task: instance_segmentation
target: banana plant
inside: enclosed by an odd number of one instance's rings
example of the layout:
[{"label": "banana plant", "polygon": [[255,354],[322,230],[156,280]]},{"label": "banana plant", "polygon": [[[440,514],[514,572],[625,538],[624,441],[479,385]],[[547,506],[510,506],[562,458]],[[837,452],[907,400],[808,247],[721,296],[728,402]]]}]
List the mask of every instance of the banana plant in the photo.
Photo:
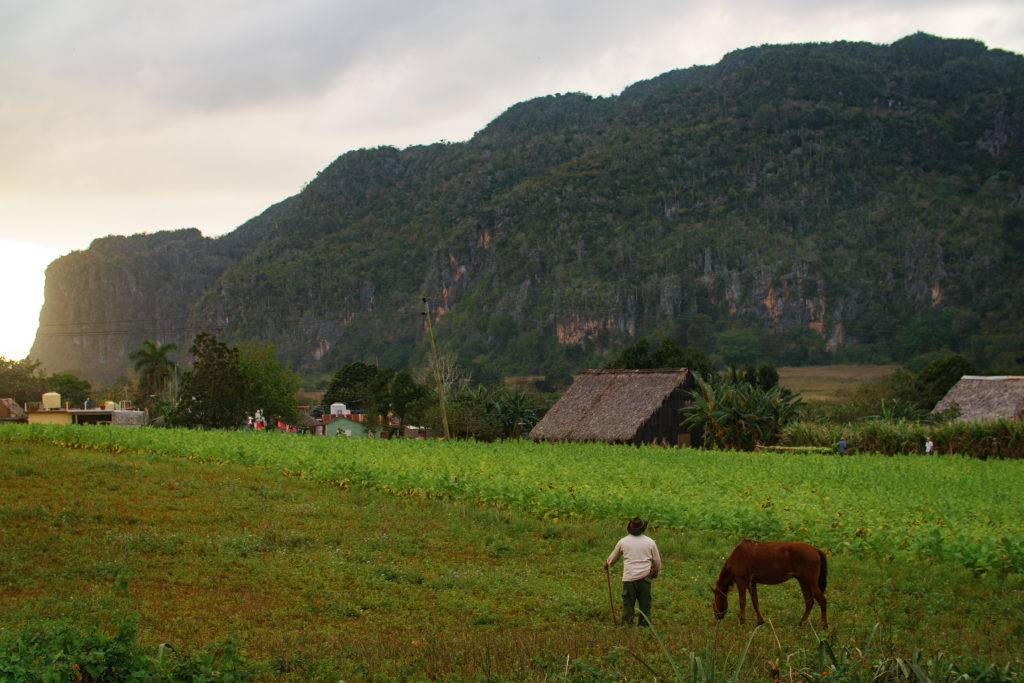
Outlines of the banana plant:
[{"label": "banana plant", "polygon": [[766,390],[754,384],[727,381],[716,384],[710,384],[698,376],[697,386],[691,395],[691,403],[681,410],[682,424],[688,428],[701,427],[703,431],[703,447],[708,448],[719,448],[741,450],[752,450],[758,446],[777,442],[783,426],[796,418],[804,404],[800,398],[777,385]]}]

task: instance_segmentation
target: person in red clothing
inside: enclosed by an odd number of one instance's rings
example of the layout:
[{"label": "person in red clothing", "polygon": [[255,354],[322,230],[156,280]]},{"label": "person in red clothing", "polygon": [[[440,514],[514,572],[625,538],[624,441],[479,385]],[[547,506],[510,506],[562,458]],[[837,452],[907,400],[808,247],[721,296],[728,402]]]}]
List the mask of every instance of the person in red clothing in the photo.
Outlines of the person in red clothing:
[{"label": "person in red clothing", "polygon": [[617,562],[619,558],[623,557],[623,589],[622,593],[623,609],[621,625],[632,624],[635,608],[638,604],[641,615],[638,620],[639,626],[650,626],[652,582],[660,574],[662,567],[660,555],[655,541],[644,534],[648,523],[636,516],[627,525],[628,535],[619,540],[612,552],[603,564],[606,571]]}]

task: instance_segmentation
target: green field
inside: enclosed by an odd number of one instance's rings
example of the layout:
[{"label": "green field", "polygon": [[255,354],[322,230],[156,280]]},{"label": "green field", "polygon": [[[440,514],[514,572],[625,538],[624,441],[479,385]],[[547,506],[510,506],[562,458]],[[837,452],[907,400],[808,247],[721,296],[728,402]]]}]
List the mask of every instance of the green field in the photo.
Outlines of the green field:
[{"label": "green field", "polygon": [[780,385],[801,395],[804,400],[811,401],[837,400],[850,393],[863,383],[889,375],[898,369],[899,365],[830,365],[822,366],[778,367]]},{"label": "green field", "polygon": [[[876,673],[897,672],[920,650],[919,664],[937,681],[952,661],[969,670],[975,658],[1019,668],[1024,582],[1016,556],[1022,537],[1024,468],[1019,461],[973,461],[961,458],[780,456],[587,446],[336,440],[266,434],[4,426],[0,439],[0,636],[44,618],[110,630],[127,611],[138,615],[138,642],[156,652],[162,642],[184,652],[231,638],[259,679],[606,680],[674,678],[673,663],[685,679],[691,663],[716,669],[700,680],[726,680],[742,661],[739,680],[764,680],[777,659],[782,680],[870,680]],[[724,622],[711,619],[708,590],[727,554],[741,536],[811,540],[830,553],[829,633],[796,626],[803,607],[795,583],[761,588],[762,606],[771,628],[737,624],[734,601]],[[667,567],[655,586],[654,619],[658,635],[612,628],[603,560],[634,513],[650,518]]]}]

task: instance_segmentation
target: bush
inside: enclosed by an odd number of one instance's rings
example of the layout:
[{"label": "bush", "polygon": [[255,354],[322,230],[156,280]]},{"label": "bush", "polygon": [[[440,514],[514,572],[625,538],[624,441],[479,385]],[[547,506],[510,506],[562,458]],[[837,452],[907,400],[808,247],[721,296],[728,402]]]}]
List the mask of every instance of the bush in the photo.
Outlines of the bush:
[{"label": "bush", "polygon": [[135,642],[136,626],[134,618],[129,616],[124,619],[113,636],[92,632],[84,632],[66,621],[42,621],[31,623],[18,634],[0,639],[0,680],[72,681],[125,680],[155,671],[155,661],[140,651]]},{"label": "bush", "polygon": [[149,654],[136,643],[137,625],[134,615],[124,615],[111,636],[97,630],[85,630],[65,620],[38,620],[29,624],[16,634],[0,629],[0,681],[120,681],[143,680],[192,681],[223,681],[246,680],[252,677],[253,667],[240,656],[232,641],[227,640],[195,653],[178,653],[166,644],[160,646],[156,654]]},{"label": "bush", "polygon": [[923,453],[925,439],[930,436],[935,444],[935,453],[957,453],[979,458],[1024,458],[1024,422],[1005,418],[1000,420],[965,422],[945,422],[937,424],[927,424],[909,420],[874,420],[835,424],[800,421],[787,424],[782,431],[781,442],[787,446],[833,447],[841,436],[845,437],[849,446],[848,452],[877,453],[889,455]]}]

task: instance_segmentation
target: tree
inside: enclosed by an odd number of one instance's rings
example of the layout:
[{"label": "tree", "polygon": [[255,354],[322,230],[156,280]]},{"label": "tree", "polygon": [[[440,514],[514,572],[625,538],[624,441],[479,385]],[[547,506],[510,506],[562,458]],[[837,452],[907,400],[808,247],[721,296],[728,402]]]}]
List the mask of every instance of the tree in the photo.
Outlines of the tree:
[{"label": "tree", "polygon": [[756,366],[747,366],[744,370],[744,381],[750,384],[755,385],[766,391],[777,385],[779,381],[779,374],[774,365],[765,361]]},{"label": "tree", "polygon": [[238,362],[238,350],[219,341],[209,333],[201,332],[195,338],[189,350],[194,360],[192,368],[182,375],[177,404],[172,421],[177,424],[192,427],[231,429],[240,426],[246,419],[247,379]]},{"label": "tree", "polygon": [[0,355],[0,397],[11,398],[20,404],[40,401],[42,395],[48,388],[45,378],[38,372],[41,362],[27,358],[20,360],[9,360]]},{"label": "tree", "polygon": [[642,337],[632,344],[624,347],[616,358],[606,364],[607,369],[634,369],[677,368],[684,367],[695,373],[708,377],[715,375],[715,369],[713,364],[702,351],[694,347],[681,347],[666,335],[652,352],[647,337]]},{"label": "tree", "polygon": [[536,401],[533,396],[522,390],[514,391],[507,388],[502,388],[492,405],[503,426],[504,437],[520,438],[523,429],[529,430],[538,422]]},{"label": "tree", "polygon": [[538,391],[544,393],[549,393],[562,392],[572,384],[574,379],[572,373],[568,370],[564,368],[559,368],[549,372],[542,378],[534,380],[534,388]]},{"label": "tree", "polygon": [[964,375],[978,374],[978,368],[968,359],[964,355],[957,354],[933,361],[918,374],[915,381],[918,393],[918,407],[930,411]]},{"label": "tree", "polygon": [[685,367],[693,373],[706,377],[713,377],[716,371],[714,365],[706,355],[700,349],[691,346],[683,347],[678,346],[671,338],[666,337],[659,345],[652,356],[654,368],[676,368]]},{"label": "tree", "polygon": [[[461,389],[446,402],[447,420],[451,437],[491,441],[501,437],[503,432],[501,421],[490,409],[489,400],[493,389],[480,387],[476,390]],[[432,404],[425,418],[428,425],[439,433],[443,427],[439,404]]]},{"label": "tree", "polygon": [[760,356],[762,351],[762,344],[760,338],[754,329],[747,327],[733,327],[715,335],[716,349],[728,364],[743,364],[748,363]]},{"label": "tree", "polygon": [[447,405],[450,400],[454,399],[464,385],[468,384],[469,378],[458,364],[456,353],[445,348],[439,352],[435,346],[431,334],[431,342],[432,354],[428,356],[428,361],[426,371],[433,377],[435,389],[435,396],[438,401],[438,413],[440,417],[440,431],[446,439],[456,433],[452,428],[447,415]]},{"label": "tree", "polygon": [[405,424],[407,418],[415,415],[415,406],[429,397],[429,390],[416,382],[410,370],[401,370],[396,373],[391,383],[391,408],[398,417],[401,424]]},{"label": "tree", "polygon": [[653,367],[649,343],[646,337],[641,337],[632,344],[627,346],[622,349],[617,357],[607,363],[606,367],[610,369],[648,369]]},{"label": "tree", "polygon": [[355,361],[344,366],[334,374],[323,397],[323,402],[327,405],[338,402],[343,403],[351,410],[360,410],[373,409],[369,400],[371,396],[373,383],[377,376],[378,370],[377,366],[368,364],[361,361]]},{"label": "tree", "polygon": [[366,388],[363,403],[364,415],[369,423],[376,424],[379,417],[381,426],[385,426],[392,409],[391,390],[391,385],[396,373],[395,369],[390,367],[377,368],[377,372]]},{"label": "tree", "polygon": [[245,379],[246,389],[244,405],[247,414],[253,414],[260,409],[268,420],[279,420],[292,423],[298,420],[297,394],[301,387],[300,377],[293,372],[291,366],[283,367],[276,357],[276,350],[273,344],[252,341],[240,343],[238,350],[237,363]]},{"label": "tree", "polygon": [[464,370],[458,363],[457,355],[453,352],[448,350],[440,350],[436,357],[428,356],[428,370],[431,376],[435,378],[435,383],[439,383],[446,399],[452,397],[462,385],[470,379]]},{"label": "tree", "polygon": [[61,396],[63,401],[67,402],[75,406],[81,406],[88,397],[91,390],[91,384],[88,380],[82,379],[70,373],[58,373],[48,377],[46,381],[51,390],[58,392]]},{"label": "tree", "polygon": [[138,348],[130,352],[128,357],[139,376],[139,389],[143,403],[148,405],[152,403],[154,396],[162,396],[167,389],[168,381],[173,375],[175,368],[175,363],[168,358],[168,354],[176,351],[178,347],[172,343],[162,345],[150,340],[144,340]]}]

